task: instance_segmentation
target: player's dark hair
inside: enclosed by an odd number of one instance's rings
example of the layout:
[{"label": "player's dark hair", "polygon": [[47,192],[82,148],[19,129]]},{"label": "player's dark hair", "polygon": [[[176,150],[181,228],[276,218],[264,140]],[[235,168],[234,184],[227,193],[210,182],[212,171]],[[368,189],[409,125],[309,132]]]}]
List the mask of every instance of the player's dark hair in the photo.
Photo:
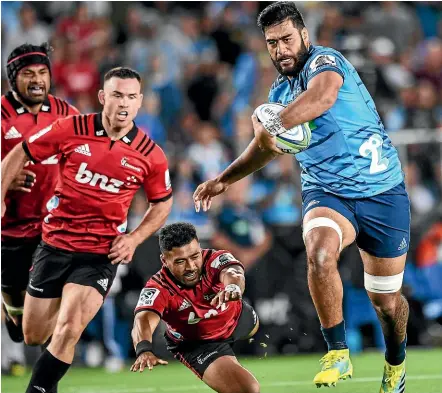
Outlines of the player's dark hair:
[{"label": "player's dark hair", "polygon": [[141,78],[140,74],[136,71],[128,67],[117,67],[110,70],[105,74],[104,79],[104,83],[113,77],[114,77],[122,79],[137,79],[141,84]]},{"label": "player's dark hair", "polygon": [[288,19],[290,19],[295,27],[299,30],[305,27],[304,19],[301,13],[296,6],[295,2],[285,1],[280,1],[272,4],[268,6],[258,15],[257,22],[258,27],[262,30],[263,34],[266,28],[279,24],[283,22]]},{"label": "player's dark hair", "polygon": [[184,222],[178,222],[166,226],[161,229],[159,235],[159,244],[161,252],[170,251],[174,248],[181,247],[190,243],[195,239],[198,240],[196,229],[192,224]]},{"label": "player's dark hair", "polygon": [[51,72],[51,64],[49,58],[49,53],[53,50],[49,43],[45,42],[40,45],[34,45],[26,43],[19,46],[12,50],[8,57],[6,66],[9,83],[12,89],[17,92],[16,79],[19,71],[23,68],[33,64],[43,64],[47,66],[50,74]]}]

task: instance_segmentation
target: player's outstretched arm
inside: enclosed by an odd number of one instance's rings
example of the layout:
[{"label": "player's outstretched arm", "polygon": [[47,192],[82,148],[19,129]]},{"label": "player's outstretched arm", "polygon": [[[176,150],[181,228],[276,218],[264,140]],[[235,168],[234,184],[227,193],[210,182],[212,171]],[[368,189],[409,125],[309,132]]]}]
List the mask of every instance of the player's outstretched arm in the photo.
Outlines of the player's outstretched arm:
[{"label": "player's outstretched arm", "polygon": [[126,264],[131,262],[134,254],[137,247],[164,225],[171,210],[173,202],[173,197],[170,197],[168,200],[156,203],[151,203],[141,223],[130,233],[116,237],[113,242],[108,256],[112,264],[116,264],[121,263]]},{"label": "player's outstretched arm", "polygon": [[23,147],[21,143],[15,146],[3,160],[1,164],[1,184],[2,206],[2,217],[4,216],[6,208],[4,201],[7,192],[14,180],[22,169],[28,158]]},{"label": "player's outstretched arm", "polygon": [[224,303],[231,301],[236,301],[242,299],[242,295],[245,289],[245,279],[244,272],[243,268],[239,265],[235,265],[233,266],[229,266],[223,269],[220,273],[220,281],[224,284],[225,288],[216,295],[211,301],[211,305],[215,306],[215,304],[218,309]]},{"label": "player's outstretched arm", "polygon": [[146,367],[151,371],[155,365],[166,365],[169,363],[157,357],[153,354],[152,342],[153,332],[154,332],[160,321],[159,315],[151,311],[142,311],[137,313],[134,320],[134,324],[132,332],[132,338],[137,358],[130,370],[134,372],[138,371],[143,372]]},{"label": "player's outstretched arm", "polygon": [[279,155],[272,151],[264,151],[259,148],[255,138],[251,142],[241,155],[232,163],[216,178],[205,182],[199,185],[195,191],[193,196],[196,212],[200,210],[201,204],[204,211],[206,211],[210,208],[211,202],[213,197],[226,191],[229,186],[263,167]]}]

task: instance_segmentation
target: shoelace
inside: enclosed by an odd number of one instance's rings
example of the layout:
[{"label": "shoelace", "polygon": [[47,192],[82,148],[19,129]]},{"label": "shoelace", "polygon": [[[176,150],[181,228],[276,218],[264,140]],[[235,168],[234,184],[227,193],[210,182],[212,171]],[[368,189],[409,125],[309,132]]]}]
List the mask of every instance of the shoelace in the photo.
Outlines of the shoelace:
[{"label": "shoelace", "polygon": [[402,371],[401,369],[387,369],[387,376],[384,381],[386,381],[385,382],[389,388],[394,388],[400,380],[401,379]]},{"label": "shoelace", "polygon": [[343,355],[336,353],[327,353],[327,354],[323,356],[320,360],[320,362],[323,366],[322,367],[323,370],[327,370],[331,368],[334,364],[335,363],[343,359],[344,357]]}]

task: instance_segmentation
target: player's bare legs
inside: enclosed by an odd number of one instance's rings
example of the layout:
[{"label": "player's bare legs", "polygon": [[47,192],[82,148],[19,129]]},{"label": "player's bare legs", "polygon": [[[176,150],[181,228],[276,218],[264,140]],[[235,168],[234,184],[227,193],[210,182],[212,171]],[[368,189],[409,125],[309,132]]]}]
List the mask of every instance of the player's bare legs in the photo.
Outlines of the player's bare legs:
[{"label": "player's bare legs", "polygon": [[61,302],[61,298],[36,298],[26,293],[23,318],[23,330],[25,342],[28,345],[41,345],[45,344],[52,334],[54,330],[57,317]]},{"label": "player's bare legs", "polygon": [[305,216],[303,221],[304,239],[307,252],[308,274],[308,282],[310,293],[320,320],[322,332],[327,343],[329,352],[321,360],[323,370],[314,377],[314,383],[318,386],[334,386],[339,379],[345,379],[352,376],[353,369],[349,357],[348,347],[346,343],[342,304],[343,300],[343,285],[338,270],[337,264],[341,250],[355,241],[356,233],[352,223],[339,213],[329,208],[323,207],[318,207],[309,211]]},{"label": "player's bare legs", "polygon": [[48,348],[51,353],[60,360],[66,363],[71,363],[73,359],[75,347],[83,331],[99,310],[103,303],[103,297],[95,288],[71,283],[64,286],[60,309],[52,340]]},{"label": "player's bare legs", "polygon": [[207,369],[204,373],[203,377],[203,381],[214,390],[219,393],[260,393],[260,387],[258,382],[254,376],[240,364],[235,356],[222,356],[214,361]]},{"label": "player's bare legs", "polygon": [[74,355],[75,347],[83,331],[96,314],[102,305],[103,301],[103,297],[96,288],[71,283],[67,283],[63,289],[62,298],[59,312],[51,342],[45,352],[41,355],[34,368],[26,393],[41,393],[43,390],[47,392],[51,390],[61,379],[65,374],[71,365]]},{"label": "player's bare legs", "polygon": [[[405,388],[405,365],[406,331],[409,313],[409,308],[407,300],[401,295],[402,273],[405,267],[406,254],[400,256],[395,258],[377,258],[361,250],[360,253],[364,263],[365,281],[367,292],[375,309],[381,324],[384,335],[386,346],[384,377],[381,388],[381,392],[398,392]],[[381,291],[391,291],[388,293],[372,292],[378,289]],[[373,284],[367,283],[367,276],[369,280],[374,280]]]},{"label": "player's bare legs", "polygon": [[[310,230],[306,235],[305,239],[308,267],[308,283],[311,295],[321,323],[322,328],[330,328],[343,321],[342,303],[343,295],[343,288],[341,279],[338,271],[337,264],[340,252],[340,241],[339,236],[336,230],[327,226],[321,226]],[[354,242],[355,238],[355,231],[352,224],[345,217],[333,210],[325,207],[319,207],[311,210],[304,217],[303,223],[304,229],[308,222],[316,218],[322,217],[330,219],[336,223],[341,228],[342,234],[342,249]]]}]

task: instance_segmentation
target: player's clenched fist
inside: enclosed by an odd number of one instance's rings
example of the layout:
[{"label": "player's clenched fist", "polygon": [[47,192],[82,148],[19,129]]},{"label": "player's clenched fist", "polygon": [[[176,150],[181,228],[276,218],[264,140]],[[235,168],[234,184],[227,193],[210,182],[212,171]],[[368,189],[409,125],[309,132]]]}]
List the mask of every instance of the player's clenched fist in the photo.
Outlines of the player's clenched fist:
[{"label": "player's clenched fist", "polygon": [[251,117],[254,130],[255,139],[257,140],[259,148],[262,150],[268,150],[278,154],[278,155],[282,155],[283,153],[276,145],[276,137],[271,135],[264,127],[255,115]]},{"label": "player's clenched fist", "polygon": [[16,191],[31,192],[31,188],[34,186],[36,179],[36,175],[35,173],[31,171],[26,169],[22,169],[21,171],[15,178],[9,187],[8,190]]},{"label": "player's clenched fist", "polygon": [[141,354],[140,354],[132,366],[130,370],[134,372],[138,371],[143,372],[146,367],[150,370],[152,370],[154,366],[161,365],[166,365],[169,363],[168,362],[157,357],[151,352],[145,352]]},{"label": "player's clenched fist", "polygon": [[230,301],[236,301],[242,299],[242,292],[239,286],[235,284],[229,284],[213,298],[210,304],[214,307],[216,304],[216,308],[218,308],[222,306],[222,304]]},{"label": "player's clenched fist", "polygon": [[112,264],[119,264],[117,263],[127,264],[131,262],[136,249],[138,245],[135,239],[129,234],[124,234],[126,235],[121,235],[115,238],[113,242],[108,256]]},{"label": "player's clenched fist", "polygon": [[228,187],[228,185],[215,179],[211,179],[199,185],[195,191],[193,196],[195,207],[196,212],[200,212],[200,207],[202,204],[203,211],[209,210],[212,202],[213,197],[222,193],[226,191]]}]

